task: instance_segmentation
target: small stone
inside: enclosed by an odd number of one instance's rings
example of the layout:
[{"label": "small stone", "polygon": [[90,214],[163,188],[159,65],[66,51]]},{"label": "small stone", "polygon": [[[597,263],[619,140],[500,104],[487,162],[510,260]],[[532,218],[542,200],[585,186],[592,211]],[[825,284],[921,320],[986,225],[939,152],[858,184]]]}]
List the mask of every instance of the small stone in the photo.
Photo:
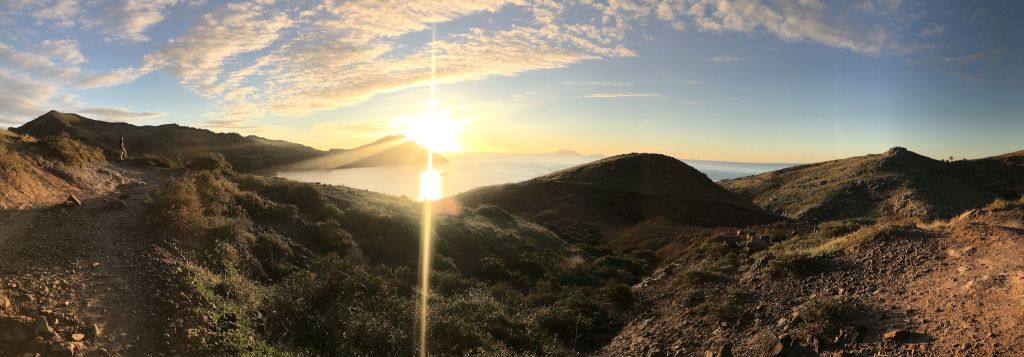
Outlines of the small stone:
[{"label": "small stone", "polygon": [[84,340],[85,338],[85,334],[80,333],[76,333],[71,335],[71,339],[74,341],[79,342]]},{"label": "small stone", "polygon": [[82,204],[81,200],[74,195],[72,194],[71,196],[70,194],[66,201],[66,204],[70,206],[81,206]]},{"label": "small stone", "polygon": [[89,324],[86,329],[86,334],[90,337],[94,339],[98,338],[99,337],[103,334],[103,326],[98,324]]},{"label": "small stone", "polygon": [[916,333],[907,330],[897,329],[895,330],[891,330],[883,334],[883,339],[891,341],[901,342],[915,337]]}]

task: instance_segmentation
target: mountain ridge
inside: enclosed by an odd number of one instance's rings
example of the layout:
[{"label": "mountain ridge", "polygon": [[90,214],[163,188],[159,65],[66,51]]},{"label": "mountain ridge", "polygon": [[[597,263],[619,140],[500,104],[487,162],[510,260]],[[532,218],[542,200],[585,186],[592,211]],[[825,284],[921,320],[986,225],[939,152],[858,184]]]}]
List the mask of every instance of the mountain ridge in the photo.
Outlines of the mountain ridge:
[{"label": "mountain ridge", "polygon": [[[425,158],[425,151],[409,140],[379,152],[368,152],[365,148],[371,145],[395,140],[397,136],[388,136],[371,144],[348,150],[338,149],[323,151],[307,146],[282,140],[269,139],[253,135],[243,136],[237,133],[219,133],[204,129],[172,124],[137,126],[129,123],[109,122],[92,119],[76,114],[52,110],[16,128],[11,128],[14,132],[40,137],[56,136],[65,133],[89,145],[100,148],[110,157],[116,157],[120,150],[118,146],[120,138],[124,137],[129,155],[154,154],[173,159],[180,157],[189,158],[213,152],[221,154],[235,168],[242,171],[267,170],[271,171],[345,152],[349,158],[357,154],[367,155],[348,160],[358,163],[353,165],[320,166],[315,169],[326,169],[409,164],[426,160],[415,155],[421,153]],[[436,154],[435,159],[444,162],[444,158]],[[318,163],[330,163],[330,160],[319,160]]]},{"label": "mountain ridge", "polygon": [[892,214],[902,217],[935,218],[947,218],[960,213],[967,208],[979,207],[999,197],[1021,192],[1024,185],[1024,165],[1012,164],[1014,153],[979,159],[948,162],[932,159],[901,147],[894,147],[883,153],[807,164],[741,178],[721,181],[721,185],[776,213],[792,218],[819,221],[839,219],[882,216]]}]

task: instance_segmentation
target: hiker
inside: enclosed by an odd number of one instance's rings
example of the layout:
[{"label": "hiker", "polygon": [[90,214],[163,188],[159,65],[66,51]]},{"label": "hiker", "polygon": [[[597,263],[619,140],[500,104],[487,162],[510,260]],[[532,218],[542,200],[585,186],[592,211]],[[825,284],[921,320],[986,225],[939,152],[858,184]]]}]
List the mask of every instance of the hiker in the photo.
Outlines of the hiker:
[{"label": "hiker", "polygon": [[122,161],[126,160],[127,156],[127,155],[124,138],[123,135],[120,139],[119,145],[120,149],[120,161]]}]

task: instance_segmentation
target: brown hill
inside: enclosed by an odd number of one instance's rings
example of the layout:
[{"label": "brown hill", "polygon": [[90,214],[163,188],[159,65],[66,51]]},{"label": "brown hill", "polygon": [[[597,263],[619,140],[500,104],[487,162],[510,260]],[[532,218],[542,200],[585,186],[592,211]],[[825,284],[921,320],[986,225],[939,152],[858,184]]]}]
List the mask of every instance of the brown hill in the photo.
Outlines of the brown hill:
[{"label": "brown hill", "polygon": [[72,194],[80,196],[86,195],[90,192],[108,191],[121,184],[128,183],[120,169],[108,165],[96,149],[87,147],[68,138],[56,138],[40,141],[32,137],[16,134],[0,128],[0,210],[40,207],[65,201]]},{"label": "brown hill", "polygon": [[815,221],[863,217],[879,217],[891,215],[902,217],[937,218],[949,217],[970,208],[983,206],[998,197],[1019,195],[1024,185],[1024,166],[1018,161],[1019,155],[1007,155],[984,159],[949,162],[935,160],[896,146],[885,153],[804,165],[742,178],[722,181],[723,186],[776,213],[792,218]]},{"label": "brown hill", "polygon": [[[13,130],[19,133],[31,135],[40,138],[53,136],[65,133],[89,145],[101,148],[110,156],[116,155],[120,138],[125,138],[130,155],[153,154],[173,159],[180,158],[187,160],[195,156],[212,153],[219,153],[235,168],[242,171],[251,171],[261,169],[285,168],[298,163],[305,163],[306,167],[320,169],[390,165],[399,165],[424,160],[425,152],[415,144],[409,141],[396,142],[396,137],[389,137],[358,149],[322,151],[306,146],[285,141],[267,139],[255,136],[243,136],[236,133],[216,133],[211,131],[172,124],[153,126],[138,126],[126,123],[114,123],[91,119],[76,114],[51,111]],[[342,162],[332,166],[315,166],[310,163],[328,164]],[[383,143],[391,143],[396,145],[380,145]]]},{"label": "brown hill", "polygon": [[612,231],[659,217],[682,224],[702,226],[744,226],[776,221],[778,217],[771,215],[750,202],[731,193],[714,183],[704,174],[674,158],[657,154],[628,154],[606,158],[519,183],[479,188],[460,195],[456,198],[468,207],[490,204],[498,206],[513,213],[559,227],[587,232],[590,237],[606,235]]}]

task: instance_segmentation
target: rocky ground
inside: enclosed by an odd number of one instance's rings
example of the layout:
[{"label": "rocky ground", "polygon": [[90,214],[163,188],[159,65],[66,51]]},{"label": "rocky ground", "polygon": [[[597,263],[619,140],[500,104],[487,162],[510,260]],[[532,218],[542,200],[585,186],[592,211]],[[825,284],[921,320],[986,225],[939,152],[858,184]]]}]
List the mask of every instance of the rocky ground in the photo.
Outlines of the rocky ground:
[{"label": "rocky ground", "polygon": [[29,210],[0,212],[0,294],[0,356],[33,356],[110,355],[143,356],[173,352],[167,332],[175,298],[166,287],[174,272],[163,244],[142,233],[145,195],[169,175],[153,170],[121,167],[127,181],[108,192],[96,192],[80,198],[81,205],[73,203]]},{"label": "rocky ground", "polygon": [[[973,210],[956,219],[919,226],[907,226],[885,232],[868,244],[813,258],[802,276],[774,277],[758,271],[761,261],[752,262],[738,280],[705,284],[706,298],[726,300],[738,310],[732,320],[709,317],[690,304],[692,291],[681,287],[692,283],[680,268],[685,262],[668,263],[634,289],[648,305],[602,353],[608,355],[677,356],[706,355],[777,356],[893,356],[1011,356],[1024,354],[1024,330],[1018,326],[1024,314],[1024,257],[1019,252],[1024,239],[1024,208]],[[812,338],[801,338],[809,322],[814,322],[807,306],[824,301],[852,301],[833,327]],[[742,298],[732,298],[738,290]]]}]

